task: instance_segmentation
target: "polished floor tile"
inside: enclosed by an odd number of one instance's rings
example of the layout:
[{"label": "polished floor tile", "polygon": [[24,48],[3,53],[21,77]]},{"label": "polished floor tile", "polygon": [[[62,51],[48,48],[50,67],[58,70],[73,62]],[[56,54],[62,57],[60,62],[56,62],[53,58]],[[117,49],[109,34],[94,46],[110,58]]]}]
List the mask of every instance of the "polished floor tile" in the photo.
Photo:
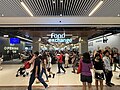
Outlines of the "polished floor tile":
[{"label": "polished floor tile", "polygon": [[[5,65],[1,65],[3,66],[3,70],[1,71],[0,72],[0,86],[27,86],[29,81],[29,77],[31,76],[22,77],[22,76],[17,77],[15,76],[18,69],[21,65],[22,64],[11,64],[7,65],[9,64],[3,64]],[[75,74],[71,73],[72,69],[73,68],[68,68],[67,67],[66,72],[65,74],[61,73],[63,74],[56,74],[54,79],[52,78],[49,79],[49,82],[46,82],[51,86],[60,86],[71,85],[76,86],[76,85],[78,86],[83,84],[80,82],[80,76],[79,74]],[[117,70],[117,71],[112,74],[114,74],[113,77],[112,82],[116,85],[120,85],[120,79],[117,79],[118,75],[118,74],[120,71],[120,70]],[[52,70],[55,74],[57,71],[57,65],[53,65]],[[37,84],[34,82],[33,86],[42,86],[41,84]],[[93,81],[92,85],[95,85],[94,75],[93,77]],[[44,80],[46,80],[45,75],[43,75]],[[26,70],[29,72],[30,70],[31,69]],[[105,82],[104,83],[105,85]]]},{"label": "polished floor tile", "polygon": [[[80,85],[79,87],[77,86],[73,87],[75,86],[67,86],[61,87],[57,86],[59,87],[53,86],[55,87],[50,87],[46,90],[82,90],[82,87]],[[0,90],[26,90],[26,87],[0,87]],[[120,90],[120,87],[118,86],[114,87],[104,87],[103,90]],[[33,87],[33,89],[31,90],[44,90],[44,88],[42,87]],[[92,90],[96,90],[96,88],[94,87],[92,87]]]}]

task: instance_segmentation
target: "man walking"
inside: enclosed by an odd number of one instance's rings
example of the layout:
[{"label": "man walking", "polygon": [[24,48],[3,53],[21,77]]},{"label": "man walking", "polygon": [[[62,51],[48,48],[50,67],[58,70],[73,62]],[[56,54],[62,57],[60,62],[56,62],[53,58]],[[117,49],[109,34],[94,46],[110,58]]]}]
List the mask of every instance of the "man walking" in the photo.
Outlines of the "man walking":
[{"label": "man walking", "polygon": [[34,82],[35,78],[36,78],[43,84],[46,89],[48,86],[40,75],[40,58],[38,57],[39,53],[37,50],[34,54],[34,57],[36,57],[34,61],[33,60],[34,64],[34,65],[31,76],[30,77],[29,83],[28,90],[32,90],[32,85]]},{"label": "man walking", "polygon": [[57,56],[58,62],[58,70],[57,74],[61,73],[60,69],[61,69],[65,72],[64,73],[66,72],[62,65],[63,63],[63,55],[61,50],[60,55]]}]

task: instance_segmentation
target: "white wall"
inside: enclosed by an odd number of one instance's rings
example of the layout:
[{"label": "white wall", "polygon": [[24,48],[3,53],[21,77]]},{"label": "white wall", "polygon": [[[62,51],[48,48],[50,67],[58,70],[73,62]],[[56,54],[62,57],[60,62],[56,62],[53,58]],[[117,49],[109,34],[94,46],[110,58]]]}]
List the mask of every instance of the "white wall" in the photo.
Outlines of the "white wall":
[{"label": "white wall", "polygon": [[111,35],[112,36],[107,36],[108,41],[106,42],[108,43],[103,43],[103,38],[98,39],[94,40],[90,39],[92,40],[88,40],[88,49],[89,51],[98,50],[98,47],[100,47],[100,49],[103,49],[107,46],[111,47],[110,48],[114,47],[118,48],[118,49],[120,53],[120,32],[119,34]]}]

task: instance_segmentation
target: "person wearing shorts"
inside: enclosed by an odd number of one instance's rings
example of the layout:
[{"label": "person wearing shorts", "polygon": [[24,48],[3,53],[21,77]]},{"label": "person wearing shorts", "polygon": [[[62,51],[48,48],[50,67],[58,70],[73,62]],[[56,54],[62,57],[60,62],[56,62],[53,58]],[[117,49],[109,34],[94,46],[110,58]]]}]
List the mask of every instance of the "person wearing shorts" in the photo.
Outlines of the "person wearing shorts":
[{"label": "person wearing shorts", "polygon": [[95,73],[94,77],[95,75],[95,80],[96,90],[98,90],[98,82],[100,82],[100,90],[103,90],[103,85],[104,75],[104,71],[103,73],[104,69],[104,63],[102,59],[101,60],[101,56],[100,53],[96,53],[94,61],[94,73],[95,71],[94,75]]},{"label": "person wearing shorts", "polygon": [[81,81],[83,84],[83,89],[81,90],[86,90],[86,84],[88,84],[88,89],[91,90],[92,90],[91,84],[92,82],[92,74],[90,69],[92,69],[92,63],[90,59],[90,54],[87,52],[83,54],[83,60],[81,60],[82,67],[81,74]]}]

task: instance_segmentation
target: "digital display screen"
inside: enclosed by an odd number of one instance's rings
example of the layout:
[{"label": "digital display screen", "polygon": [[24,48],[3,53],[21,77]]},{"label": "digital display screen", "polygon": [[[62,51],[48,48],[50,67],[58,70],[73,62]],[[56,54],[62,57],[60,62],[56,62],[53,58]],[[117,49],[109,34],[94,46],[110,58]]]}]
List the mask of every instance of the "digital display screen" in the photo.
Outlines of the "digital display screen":
[{"label": "digital display screen", "polygon": [[18,38],[10,38],[10,44],[20,44],[20,39]]}]

